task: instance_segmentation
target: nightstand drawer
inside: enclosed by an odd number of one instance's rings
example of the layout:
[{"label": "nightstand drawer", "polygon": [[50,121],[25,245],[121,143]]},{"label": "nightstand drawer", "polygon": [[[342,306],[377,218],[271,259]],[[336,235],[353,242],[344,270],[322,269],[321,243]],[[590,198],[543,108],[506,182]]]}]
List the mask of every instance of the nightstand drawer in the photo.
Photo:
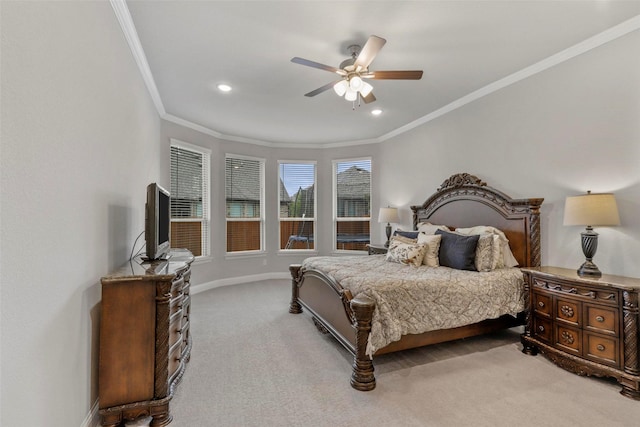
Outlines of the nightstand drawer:
[{"label": "nightstand drawer", "polygon": [[585,356],[590,359],[600,363],[618,367],[620,365],[619,346],[618,340],[611,338],[588,333],[585,333],[586,346],[585,347]]},{"label": "nightstand drawer", "polygon": [[612,335],[617,336],[619,327],[618,310],[606,307],[585,305],[585,329]]},{"label": "nightstand drawer", "polygon": [[534,319],[534,330],[533,332],[536,337],[544,341],[551,343],[553,334],[552,323],[550,320],[536,316]]},{"label": "nightstand drawer", "polygon": [[545,315],[550,316],[552,311],[552,298],[548,295],[543,294],[534,292],[533,297],[533,307],[536,313],[540,313]]},{"label": "nightstand drawer", "polygon": [[577,327],[580,326],[581,312],[581,305],[579,302],[567,299],[562,298],[558,298],[556,302],[555,309],[555,318],[560,321],[565,322]]},{"label": "nightstand drawer", "polygon": [[581,355],[582,339],[582,335],[580,331],[576,329],[571,328],[562,326],[556,326],[555,337],[555,346],[563,349],[563,350],[576,355]]}]

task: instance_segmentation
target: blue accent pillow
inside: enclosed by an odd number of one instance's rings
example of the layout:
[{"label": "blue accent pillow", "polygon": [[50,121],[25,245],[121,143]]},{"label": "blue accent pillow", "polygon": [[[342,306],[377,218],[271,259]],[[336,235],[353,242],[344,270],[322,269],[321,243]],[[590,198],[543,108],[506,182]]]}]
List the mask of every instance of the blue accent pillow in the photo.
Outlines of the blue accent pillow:
[{"label": "blue accent pillow", "polygon": [[477,271],[475,265],[475,253],[480,235],[461,235],[441,230],[437,230],[435,234],[442,236],[439,251],[439,262],[440,266],[445,266],[460,270],[464,270]]},{"label": "blue accent pillow", "polygon": [[417,239],[419,232],[417,231],[409,231],[399,230],[395,230],[393,235],[397,235],[412,239]]}]

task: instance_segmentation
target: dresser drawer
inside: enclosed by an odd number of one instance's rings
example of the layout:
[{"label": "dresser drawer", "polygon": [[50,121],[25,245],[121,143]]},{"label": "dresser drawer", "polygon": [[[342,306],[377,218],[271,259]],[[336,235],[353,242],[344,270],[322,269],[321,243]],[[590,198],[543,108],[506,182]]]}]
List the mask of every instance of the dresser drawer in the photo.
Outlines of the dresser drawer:
[{"label": "dresser drawer", "polygon": [[550,295],[544,294],[538,292],[534,292],[533,295],[533,302],[532,300],[533,307],[536,313],[545,314],[543,315],[551,316],[552,308],[552,299]]},{"label": "dresser drawer", "polygon": [[581,355],[582,341],[582,335],[580,330],[560,325],[556,325],[555,332],[555,346],[562,349],[564,351],[577,355]]},{"label": "dresser drawer", "polygon": [[182,312],[178,311],[172,315],[170,319],[169,334],[169,344],[170,346],[179,341],[181,341],[182,337]]},{"label": "dresser drawer", "polygon": [[538,338],[542,340],[550,343],[552,342],[553,332],[552,324],[551,320],[537,316],[534,316],[534,329],[533,334]]},{"label": "dresser drawer", "polygon": [[570,324],[573,326],[578,327],[580,326],[581,312],[581,303],[574,300],[569,299],[565,298],[557,298],[555,306],[555,318],[560,321]]},{"label": "dresser drawer", "polygon": [[611,335],[616,336],[618,335],[619,325],[619,311],[614,308],[590,305],[584,305],[585,315],[585,329],[588,330]]},{"label": "dresser drawer", "polygon": [[618,367],[620,364],[619,343],[617,339],[589,333],[585,333],[585,356],[590,359],[600,363]]}]

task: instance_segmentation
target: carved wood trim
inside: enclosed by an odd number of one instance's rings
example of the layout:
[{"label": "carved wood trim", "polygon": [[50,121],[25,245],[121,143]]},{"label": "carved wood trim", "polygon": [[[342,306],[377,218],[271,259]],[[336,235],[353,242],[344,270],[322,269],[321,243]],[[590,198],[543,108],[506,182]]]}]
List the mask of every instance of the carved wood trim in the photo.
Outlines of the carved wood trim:
[{"label": "carved wood trim", "polygon": [[640,375],[640,362],[638,358],[639,329],[638,325],[640,318],[640,313],[638,297],[638,292],[623,291],[623,306],[624,338],[624,361],[625,359],[624,367],[625,371],[633,375]]},{"label": "carved wood trim", "polygon": [[356,338],[356,345],[351,382],[352,387],[358,390],[363,391],[373,390],[376,384],[372,359],[366,355],[366,350],[369,334],[371,330],[372,318],[375,306],[374,300],[364,297],[360,297],[351,300],[350,305],[355,318]]},{"label": "carved wood trim", "polygon": [[168,281],[157,283],[156,290],[156,326],[155,349],[156,347],[154,398],[159,399],[166,397],[169,393],[169,333],[170,309],[169,305],[171,297],[171,287],[172,283]]},{"label": "carved wood trim", "polygon": [[302,313],[302,307],[298,301],[299,295],[299,287],[302,279],[301,264],[293,264],[289,266],[289,270],[292,278],[292,295],[290,303],[289,313],[296,314]]}]

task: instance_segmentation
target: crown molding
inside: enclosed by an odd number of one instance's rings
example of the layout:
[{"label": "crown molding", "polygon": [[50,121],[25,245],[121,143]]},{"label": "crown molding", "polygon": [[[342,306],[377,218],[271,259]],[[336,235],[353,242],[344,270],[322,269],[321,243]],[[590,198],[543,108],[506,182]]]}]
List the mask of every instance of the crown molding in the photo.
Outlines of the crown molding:
[{"label": "crown molding", "polygon": [[296,148],[321,149],[380,143],[395,137],[427,123],[477,100],[562,63],[634,31],[640,30],[640,15],[634,17],[536,63],[468,94],[424,116],[394,130],[378,137],[369,139],[328,143],[283,143],[271,141],[267,141],[232,135],[227,135],[176,116],[166,113],[159,93],[147,61],[125,0],[110,0],[112,6],[152,99],[161,118],[166,120],[219,139],[227,141],[245,143],[274,148]]},{"label": "crown molding", "polygon": [[166,113],[159,93],[138,36],[128,8],[126,4],[125,0],[110,0],[111,5],[117,18],[139,70],[158,113],[161,116]]}]

